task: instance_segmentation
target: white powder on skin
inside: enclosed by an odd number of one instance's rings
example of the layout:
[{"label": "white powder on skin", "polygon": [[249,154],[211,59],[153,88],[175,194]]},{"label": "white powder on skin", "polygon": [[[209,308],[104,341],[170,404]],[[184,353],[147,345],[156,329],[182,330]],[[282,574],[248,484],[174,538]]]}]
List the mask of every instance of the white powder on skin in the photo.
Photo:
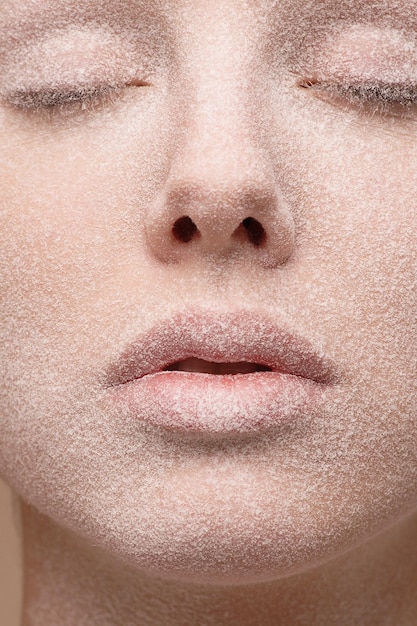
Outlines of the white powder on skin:
[{"label": "white powder on skin", "polygon": [[[181,2],[176,6],[106,2],[43,3],[55,34],[27,46],[19,57],[1,50],[0,119],[2,134],[0,213],[0,472],[24,501],[23,529],[26,560],[25,626],[234,624],[245,625],[306,624],[415,624],[417,465],[417,431],[415,425],[416,306],[416,115],[411,106],[407,119],[373,113],[355,101],[326,100],[295,82],[327,74],[328,67],[359,74],[362,44],[368,60],[377,55],[387,61],[366,67],[368,81],[383,68],[396,84],[417,78],[413,61],[401,64],[405,49],[414,50],[414,12],[392,2],[378,8],[326,3]],[[169,437],[111,408],[100,375],[130,342],[165,317],[196,306],[226,313],[243,308],[264,313],[308,339],[337,363],[342,375],[323,410],[298,419],[274,437],[218,443]],[[56,114],[13,109],[6,94],[64,76],[65,84],[95,75],[112,83],[136,75],[151,86],[126,89],[110,103],[95,101],[92,114],[67,108]],[[170,238],[173,220],[185,213],[219,231],[243,219],[236,192],[247,186],[252,192],[253,206],[268,234],[269,266],[249,243],[236,240],[231,250],[213,249],[194,242],[182,247]],[[39,3],[7,0],[0,10],[0,27],[13,35],[9,20],[28,18]],[[72,36],[93,46],[81,67],[59,53],[59,46],[76,44]],[[278,191],[276,205],[268,211],[257,205],[258,194],[273,183]],[[353,52],[351,25],[365,22],[375,38],[356,31]],[[192,187],[201,191],[202,203],[186,203]],[[110,33],[109,45],[94,43],[97,32]],[[71,27],[62,38],[56,33],[65,23]]]}]

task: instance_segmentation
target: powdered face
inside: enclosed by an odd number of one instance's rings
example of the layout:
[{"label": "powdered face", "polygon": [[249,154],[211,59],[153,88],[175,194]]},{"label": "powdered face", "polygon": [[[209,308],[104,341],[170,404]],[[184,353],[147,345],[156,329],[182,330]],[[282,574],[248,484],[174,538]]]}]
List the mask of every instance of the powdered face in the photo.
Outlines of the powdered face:
[{"label": "powdered face", "polygon": [[[363,541],[417,508],[416,350],[417,346],[417,198],[417,58],[414,9],[391,1],[367,8],[364,3],[221,0],[201,2],[3,0],[0,10],[0,121],[2,146],[0,160],[0,473],[26,501],[109,555],[144,571],[195,581],[249,582],[278,578],[318,564]],[[260,343],[270,344],[270,322],[303,339],[332,367],[332,381],[324,382],[317,403],[297,405],[292,418],[265,432],[216,436],[169,433],[148,420],[149,404],[135,416],[112,400],[106,373],[131,343],[151,334],[160,323],[188,313],[225,319],[223,344],[209,349],[233,349],[240,340],[230,320],[238,316],[248,338],[253,317],[269,322],[257,330]],[[203,387],[193,403],[195,420],[230,420],[230,401],[223,410]],[[189,353],[173,358],[180,369],[210,358]],[[268,395],[263,410],[272,424],[276,410]],[[176,416],[188,410],[180,393]],[[228,366],[202,366],[207,375]]]}]

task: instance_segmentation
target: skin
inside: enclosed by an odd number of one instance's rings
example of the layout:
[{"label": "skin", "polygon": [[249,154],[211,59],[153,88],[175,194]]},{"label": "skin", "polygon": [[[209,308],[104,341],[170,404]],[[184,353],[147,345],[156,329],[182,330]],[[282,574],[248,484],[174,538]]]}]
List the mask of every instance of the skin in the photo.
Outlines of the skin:
[{"label": "skin", "polygon": [[[6,0],[0,8],[1,51],[0,268],[0,473],[18,495],[24,553],[24,626],[119,625],[127,626],[360,624],[413,626],[417,616],[417,430],[415,426],[417,325],[416,127],[417,106],[370,97],[364,103],[363,84],[414,85],[417,77],[413,8],[386,2],[379,8],[351,4],[228,0],[129,1],[57,2]],[[170,314],[197,306],[222,313],[246,310],[266,314],[304,336],[336,364],[337,382],[326,390],[323,407],[276,435],[212,443],[169,438],[119,412],[110,402],[101,375],[128,343]],[[60,85],[127,84],[110,98],[98,96],[85,109],[77,102],[47,108],[37,93],[49,94]],[[248,215],[260,221],[268,237],[262,251],[234,232]],[[198,226],[200,236],[185,244],[171,235],[174,223],[185,214]],[[362,100],[352,94],[348,85],[362,85]],[[45,35],[49,23],[59,30]]]}]

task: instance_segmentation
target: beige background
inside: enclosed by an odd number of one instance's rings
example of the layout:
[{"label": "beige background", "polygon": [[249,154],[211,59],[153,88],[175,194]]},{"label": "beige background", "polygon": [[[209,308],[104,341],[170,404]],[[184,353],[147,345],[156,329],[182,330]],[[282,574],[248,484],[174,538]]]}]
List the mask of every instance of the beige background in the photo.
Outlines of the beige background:
[{"label": "beige background", "polygon": [[7,486],[0,479],[0,626],[19,626],[20,620],[21,587],[20,564],[20,553],[18,537],[13,516],[11,493]]}]

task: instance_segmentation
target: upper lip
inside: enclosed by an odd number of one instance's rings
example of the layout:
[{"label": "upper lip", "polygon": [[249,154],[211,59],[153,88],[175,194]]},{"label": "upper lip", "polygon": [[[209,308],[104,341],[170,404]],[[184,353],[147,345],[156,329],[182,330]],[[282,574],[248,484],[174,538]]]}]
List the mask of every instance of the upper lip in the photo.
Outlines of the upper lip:
[{"label": "upper lip", "polygon": [[133,380],[162,371],[174,363],[191,358],[196,358],[218,363],[250,362],[267,367],[274,371],[300,376],[319,383],[329,383],[336,382],[337,376],[334,362],[314,347],[310,341],[276,324],[269,317],[249,311],[228,312],[224,314],[207,311],[195,310],[187,313],[179,313],[159,321],[149,330],[140,335],[134,342],[124,349],[117,359],[105,370],[105,385],[109,387],[121,385]]}]

